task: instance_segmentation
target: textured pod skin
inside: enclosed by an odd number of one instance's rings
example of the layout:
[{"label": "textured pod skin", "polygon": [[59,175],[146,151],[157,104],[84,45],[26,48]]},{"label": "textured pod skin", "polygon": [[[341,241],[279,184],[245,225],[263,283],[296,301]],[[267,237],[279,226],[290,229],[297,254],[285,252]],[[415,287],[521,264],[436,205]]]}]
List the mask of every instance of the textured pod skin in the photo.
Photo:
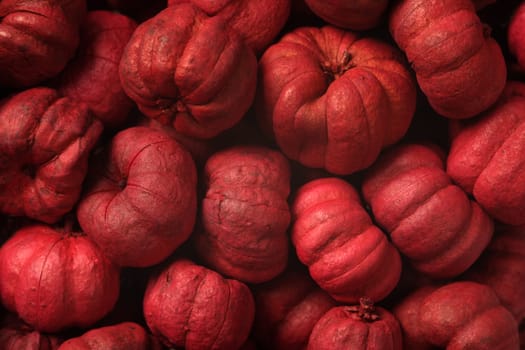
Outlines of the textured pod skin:
[{"label": "textured pod skin", "polygon": [[504,88],[506,80],[506,65],[499,45],[490,35],[488,28],[483,26],[475,11],[474,3],[470,0],[447,0],[443,1],[415,0],[402,0],[395,3],[390,13],[389,23],[390,33],[400,48],[404,51],[416,74],[419,86],[436,112],[447,118],[459,119],[472,117],[482,112],[494,104]]},{"label": "textured pod skin", "polygon": [[515,317],[519,325],[525,318],[525,301],[523,297],[525,294],[525,227],[521,226],[501,226],[496,229],[494,237],[489,245],[480,258],[465,275],[464,278],[488,285],[495,291],[501,302]]},{"label": "textured pod skin", "polygon": [[298,189],[292,205],[293,221],[291,235],[299,260],[309,268],[310,274],[316,283],[338,301],[349,303],[357,303],[362,296],[368,296],[373,300],[382,300],[394,289],[400,277],[401,269],[401,260],[398,252],[379,228],[375,226],[364,208],[356,191],[349,183],[337,178],[323,178],[309,182]]},{"label": "textured pod skin", "polygon": [[517,62],[521,69],[525,69],[525,5],[522,1],[514,10],[514,12],[510,20],[507,29],[507,42],[509,49],[510,53],[515,57]]},{"label": "textured pod skin", "polygon": [[389,0],[357,0],[352,1],[336,0],[323,1],[321,0],[305,0],[305,2],[314,13],[330,24],[340,27],[358,31],[371,29],[378,25],[387,8]]},{"label": "textured pod skin", "polygon": [[426,340],[432,345],[449,350],[472,349],[516,350],[520,349],[518,327],[516,321],[510,312],[500,304],[498,297],[491,288],[485,285],[468,281],[461,281],[448,284],[437,289],[424,298],[420,305],[419,314],[419,327]]},{"label": "textured pod skin", "polygon": [[204,169],[204,181],[206,193],[201,205],[202,229],[196,232],[195,243],[197,254],[210,267],[223,274],[245,282],[258,283],[267,281],[275,277],[285,269],[287,263],[289,242],[287,231],[290,221],[290,212],[287,200],[290,190],[290,169],[288,160],[278,151],[265,147],[239,145],[216,153],[209,158]]},{"label": "textured pod skin", "polygon": [[181,4],[167,8],[137,27],[125,49],[120,64],[120,77],[124,90],[137,104],[139,108],[145,115],[162,123],[171,125],[179,132],[195,138],[211,138],[236,124],[243,116],[251,105],[255,94],[257,74],[257,61],[255,55],[229,26],[224,20],[218,17],[210,17],[200,10],[190,4]]},{"label": "textured pod skin", "polygon": [[13,314],[6,314],[2,319],[0,323],[0,349],[5,350],[56,350],[60,345],[62,339],[56,336],[48,334],[44,334],[37,331],[28,326]]},{"label": "textured pod skin", "polygon": [[473,195],[478,203],[494,218],[504,223],[512,225],[520,225],[525,224],[525,165],[522,160],[525,149],[525,83],[511,81],[507,85],[501,98],[497,104],[474,120],[455,123],[451,129],[454,129],[447,161],[447,172],[455,182],[467,192]]},{"label": "textured pod skin", "polygon": [[69,98],[61,98],[55,90],[47,88],[31,88],[0,101],[0,212],[14,216],[25,216],[47,223],[55,222],[72,209],[79,197],[87,170],[87,162],[91,151],[101,135],[103,128],[102,124],[92,116],[84,105]]},{"label": "textured pod skin", "polygon": [[426,350],[436,350],[436,348],[427,342],[425,339],[420,326],[419,315],[419,311],[422,303],[425,298],[438,288],[437,286],[426,285],[418,288],[401,299],[392,309],[392,313],[398,321],[401,327],[403,342],[403,349]]},{"label": "textured pod skin", "polygon": [[89,327],[109,312],[115,304],[119,294],[119,269],[105,257],[101,250],[85,236],[65,230],[60,231],[43,224],[34,224],[18,230],[0,249],[0,294],[2,302],[7,309],[16,313],[27,323],[40,332],[55,332],[74,327]]},{"label": "textured pod skin", "polygon": [[121,126],[126,120],[129,113],[133,106],[133,102],[124,92],[120,83],[119,70],[119,63],[124,49],[137,25],[135,21],[119,13],[101,10],[88,12],[80,30],[80,45],[74,60],[69,63],[58,79],[57,88],[60,93],[87,104],[96,117],[103,122],[106,127],[115,128]]},{"label": "textured pod skin", "polygon": [[89,237],[98,244],[107,256],[121,266],[144,267],[156,264],[163,260],[185,241],[191,234],[195,221],[197,207],[196,200],[196,169],[191,156],[178,143],[163,132],[144,127],[131,127],[116,134],[103,152],[94,161],[90,181],[77,207],[77,215],[80,225]]},{"label": "textured pod skin", "polygon": [[252,288],[255,301],[255,319],[252,333],[258,344],[264,349],[287,350],[302,350],[306,347],[310,333],[317,322],[327,311],[336,305],[335,301],[325,292],[316,285],[304,269],[288,269],[288,270],[275,279]]},{"label": "textured pod skin", "polygon": [[246,43],[251,48],[258,54],[262,53],[265,48],[275,39],[285,24],[290,14],[291,6],[291,0],[267,0],[261,1],[239,0],[223,0],[219,1],[209,0],[168,0],[168,6],[174,6],[184,3],[190,3],[202,10],[209,16],[217,16],[227,22],[240,36]]},{"label": "textured pod skin", "polygon": [[151,278],[148,284],[144,298],[144,313],[147,324],[153,334],[159,336],[168,347],[179,347],[189,350],[235,350],[240,348],[248,338],[254,316],[254,303],[252,294],[246,285],[236,280],[224,278],[215,272],[185,259],[180,259],[173,262]]},{"label": "textured pod skin", "polygon": [[266,50],[259,62],[259,76],[256,100],[256,113],[262,127],[271,134],[285,155],[308,167],[323,168],[334,174],[349,174],[367,167],[376,159],[382,148],[399,140],[407,130],[415,109],[416,92],[414,83],[397,48],[371,38],[361,38],[357,35],[331,26],[321,28],[303,27],[290,32]]},{"label": "textured pod skin", "polygon": [[58,74],[65,66],[68,60],[72,58],[79,43],[79,25],[86,11],[86,5],[85,0],[34,0],[30,1],[18,0],[3,0],[0,4],[0,66],[2,70],[0,77],[0,86],[15,87],[28,87],[41,82]]},{"label": "textured pod skin", "polygon": [[362,192],[365,200],[370,206],[377,223],[389,233],[392,242],[417,270],[437,279],[454,277],[464,272],[474,263],[489,243],[493,233],[494,225],[492,220],[475,201],[471,200],[459,186],[455,185],[445,171],[445,156],[435,145],[405,144],[396,146],[383,153],[372,167],[367,170],[362,186]]},{"label": "textured pod skin", "polygon": [[133,322],[124,322],[115,325],[92,329],[78,337],[69,339],[58,348],[60,350],[109,350],[161,350],[161,345],[150,337],[144,328],[138,324]]},{"label": "textured pod skin", "polygon": [[373,307],[372,311],[363,310],[363,306],[336,306],[324,314],[314,327],[308,341],[307,350],[343,350],[347,349],[364,350],[402,350],[402,336],[399,323],[393,315],[385,309],[380,307]]}]

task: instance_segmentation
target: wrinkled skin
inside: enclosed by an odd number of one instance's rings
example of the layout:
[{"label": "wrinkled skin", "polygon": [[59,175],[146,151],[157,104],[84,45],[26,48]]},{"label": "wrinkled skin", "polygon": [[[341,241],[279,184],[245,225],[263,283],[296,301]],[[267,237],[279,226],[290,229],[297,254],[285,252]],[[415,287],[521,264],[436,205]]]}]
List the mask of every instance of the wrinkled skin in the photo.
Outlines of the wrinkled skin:
[{"label": "wrinkled skin", "polygon": [[228,350],[239,349],[247,339],[253,322],[254,312],[254,304],[253,297],[248,287],[239,281],[225,278],[213,271],[185,259],[178,259],[166,266],[157,274],[152,276],[148,284],[144,298],[144,313],[147,324],[152,333],[160,337],[166,346],[194,350]]},{"label": "wrinkled skin", "polygon": [[261,54],[264,50],[277,36],[285,24],[289,16],[291,8],[291,0],[261,0],[257,1],[247,0],[223,0],[219,1],[209,0],[168,0],[168,6],[171,6],[183,3],[190,3],[204,11],[207,15],[220,17],[226,21],[239,35],[256,54]]},{"label": "wrinkled skin", "polygon": [[445,117],[455,119],[470,118],[484,111],[496,102],[505,85],[507,74],[505,61],[498,43],[491,37],[489,28],[483,25],[477,15],[472,0],[447,0],[443,1],[425,0],[397,0],[390,12],[389,21],[390,33],[399,47],[404,51],[415,73],[419,86],[436,112]]},{"label": "wrinkled skin", "polygon": [[17,313],[23,320],[35,329],[42,332],[56,332],[75,327],[89,327],[99,320],[113,308],[119,295],[119,268],[107,259],[99,248],[83,234],[72,232],[67,228],[57,230],[41,223],[19,229],[0,249],[0,295],[2,303],[10,310]]},{"label": "wrinkled skin", "polygon": [[2,0],[0,4],[0,66],[2,70],[0,77],[0,86],[15,87],[26,87],[33,86],[58,74],[73,56],[79,42],[79,25],[85,16],[86,8],[85,0]]},{"label": "wrinkled skin", "polygon": [[161,350],[160,343],[156,342],[146,331],[143,327],[136,323],[130,322],[123,322],[115,325],[92,329],[80,336],[66,341],[57,349],[62,350],[149,350]]},{"label": "wrinkled skin", "polygon": [[259,75],[255,110],[262,129],[273,137],[285,156],[308,167],[321,168],[338,175],[347,175],[370,166],[383,148],[396,142],[406,133],[415,111],[416,87],[400,53],[395,47],[371,38],[363,38],[354,33],[330,26],[320,28],[302,27],[288,33],[265,51],[259,62]]},{"label": "wrinkled skin", "polygon": [[149,20],[139,25],[133,34],[125,49],[120,62],[119,72],[122,86],[129,97],[136,102],[143,114],[166,125],[171,125],[176,131],[191,137],[200,138],[211,138],[230,128],[240,121],[251,105],[255,94],[257,71],[257,60],[254,53],[228,25],[224,20],[218,17],[210,17],[189,3],[168,7]]},{"label": "wrinkled skin", "polygon": [[201,207],[201,218],[202,229],[196,231],[195,246],[198,255],[206,264],[222,274],[238,279],[244,282],[258,283],[267,281],[275,277],[285,269],[287,263],[289,242],[287,234],[287,229],[290,223],[290,212],[287,200],[290,190],[290,170],[288,160],[278,151],[265,147],[240,145],[217,152],[208,159],[204,171],[204,180],[206,191]]},{"label": "wrinkled skin", "polygon": [[176,141],[163,132],[145,127],[132,127],[118,132],[100,154],[94,159],[86,189],[77,207],[77,215],[80,226],[93,241],[97,243],[108,257],[121,266],[144,267],[159,263],[189,238],[195,223],[197,207],[197,178],[195,165],[189,153]]},{"label": "wrinkled skin", "polygon": [[435,279],[452,278],[464,272],[477,260],[492,238],[494,227],[493,221],[486,212],[459,187],[452,180],[445,170],[445,156],[436,145],[414,144],[395,145],[380,156],[376,163],[366,171],[362,185],[363,197],[370,206],[376,222],[387,231],[393,243],[412,265],[415,269]]},{"label": "wrinkled skin", "polygon": [[80,45],[74,60],[70,61],[56,82],[57,90],[64,95],[87,104],[92,113],[109,128],[115,128],[123,125],[127,118],[129,113],[133,106],[133,102],[124,92],[121,86],[119,74],[119,64],[124,48],[136,27],[135,21],[116,12],[101,11],[89,11],[80,30]]},{"label": "wrinkled skin", "polygon": [[341,179],[328,177],[308,182],[297,190],[292,206],[292,220],[291,238],[299,260],[308,267],[311,276],[317,284],[339,302],[350,303],[357,303],[362,296],[367,296],[373,300],[382,300],[391,292],[399,281],[401,270],[401,259],[397,250],[378,227],[374,225],[369,215],[362,205],[357,191],[348,183]]},{"label": "wrinkled skin", "polygon": [[103,124],[92,116],[85,105],[66,97],[61,98],[55,90],[47,88],[31,88],[0,101],[0,212],[14,216],[25,216],[47,223],[54,223],[73,208],[79,197],[86,174],[88,158],[103,130]]}]

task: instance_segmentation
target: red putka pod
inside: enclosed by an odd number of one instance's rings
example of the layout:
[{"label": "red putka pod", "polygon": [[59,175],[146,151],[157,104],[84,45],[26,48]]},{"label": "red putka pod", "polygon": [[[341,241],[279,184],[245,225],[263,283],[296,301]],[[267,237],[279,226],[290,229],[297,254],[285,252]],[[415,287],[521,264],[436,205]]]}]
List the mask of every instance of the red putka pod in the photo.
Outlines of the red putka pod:
[{"label": "red putka pod", "polygon": [[131,19],[118,13],[107,11],[89,11],[82,25],[80,33],[81,37],[80,46],[74,60],[68,63],[56,82],[58,91],[64,95],[85,103],[98,119],[102,121],[106,127],[116,128],[122,125],[126,120],[134,102],[124,93],[120,82],[119,71],[119,64],[124,48],[136,27],[136,23]]},{"label": "red putka pod", "polygon": [[16,313],[26,322],[37,330],[44,332],[55,332],[74,327],[89,327],[99,320],[113,308],[119,295],[119,269],[105,257],[101,250],[82,233],[71,232],[68,228],[57,229],[41,224],[35,224],[23,228],[16,232],[0,249],[0,294],[2,302],[8,309]]},{"label": "red putka pod", "polygon": [[472,194],[476,200],[493,218],[510,225],[525,225],[525,164],[522,159],[525,149],[525,84],[518,82],[509,82],[501,98],[495,106],[473,120],[459,121],[454,124],[455,131],[453,135],[447,160],[447,172],[455,182],[461,186],[465,191]]},{"label": "red putka pod", "polygon": [[275,277],[285,269],[287,262],[289,241],[287,231],[290,221],[290,212],[287,200],[290,190],[290,172],[288,160],[278,151],[260,146],[246,146],[240,145],[217,152],[208,159],[204,171],[204,182],[207,191],[201,205],[202,228],[195,233],[195,244],[198,255],[208,266],[223,274],[245,282],[258,283],[267,281]]},{"label": "red putka pod", "polygon": [[138,324],[131,322],[124,322],[119,324],[98,328],[94,328],[78,337],[69,339],[60,346],[57,350],[148,350],[162,350],[161,345],[148,334],[144,328]]},{"label": "red putka pod", "polygon": [[390,13],[389,24],[390,32],[396,42],[405,53],[415,72],[420,87],[437,113],[449,118],[467,118],[475,116],[494,104],[504,88],[506,77],[506,64],[498,43],[491,37],[488,28],[483,25],[476,13],[472,0],[446,0],[440,1],[418,0],[402,0],[395,3]]},{"label": "red putka pod", "polygon": [[386,297],[394,288],[399,280],[401,271],[401,261],[399,253],[379,228],[375,226],[364,208],[356,191],[349,183],[337,178],[323,178],[309,182],[298,189],[292,205],[293,222],[291,236],[298,256],[302,263],[308,266],[311,275],[316,283],[338,301],[355,304],[364,295],[379,301]]},{"label": "red putka pod", "polygon": [[353,33],[329,26],[320,28],[303,27],[290,32],[265,51],[259,63],[259,79],[255,107],[257,116],[263,128],[272,135],[285,155],[308,167],[323,168],[334,174],[349,174],[365,168],[375,160],[382,148],[398,141],[406,132],[414,114],[416,97],[415,84],[403,61],[401,53],[394,47],[372,38],[363,38]]},{"label": "red putka pod", "polygon": [[289,269],[275,279],[266,283],[255,286],[252,289],[255,301],[255,319],[252,333],[258,344],[264,349],[285,350],[304,350],[307,344],[309,336],[315,324],[327,311],[336,305],[335,301],[324,291],[317,286],[304,269],[295,267]]},{"label": "red putka pod", "polygon": [[82,20],[86,10],[85,0],[35,0],[31,1],[13,0],[2,0],[0,4],[0,66],[2,70],[0,77],[0,86],[17,87],[26,87],[33,86],[58,74],[73,56],[79,42],[79,24]]},{"label": "red putka pod", "polygon": [[525,70],[525,3],[521,2],[515,9],[510,20],[508,24],[507,31],[507,41],[510,53],[516,58],[518,64],[522,70]]},{"label": "red putka pod", "polygon": [[371,29],[379,25],[381,21],[389,3],[389,0],[355,0],[351,1],[339,0],[305,0],[305,2],[313,12],[327,22],[336,26],[359,31]]},{"label": "red putka pod", "polygon": [[445,285],[437,289],[424,298],[420,305],[419,312],[419,326],[422,333],[427,342],[435,346],[449,350],[477,349],[498,350],[516,350],[520,349],[518,326],[513,316],[506,308],[501,305],[497,296],[491,288],[482,284],[466,281],[460,281]]},{"label": "red putka pod", "polygon": [[256,1],[246,0],[223,0],[219,1],[211,0],[168,0],[168,6],[175,6],[182,3],[190,3],[204,11],[207,15],[218,17],[226,21],[231,28],[236,31],[245,42],[251,48],[257,53],[262,53],[265,48],[275,39],[285,24],[289,16],[291,8],[291,0],[260,0]]},{"label": "red putka pod", "polygon": [[14,216],[25,216],[48,223],[56,222],[66,213],[70,211],[78,200],[86,174],[88,158],[103,129],[102,124],[91,115],[85,105],[68,98],[60,98],[55,90],[47,88],[32,88],[0,101],[0,212]]},{"label": "red putka pod", "polygon": [[525,319],[525,300],[523,297],[525,294],[525,226],[498,226],[491,242],[480,258],[464,276],[465,279],[471,280],[489,285],[496,293],[504,306],[512,312],[519,324]]},{"label": "red putka pod", "polygon": [[197,210],[196,177],[195,165],[189,153],[165,133],[145,127],[132,127],[121,131],[114,136],[103,152],[94,159],[86,189],[78,205],[77,214],[80,225],[89,237],[98,244],[107,256],[121,266],[144,267],[159,263],[190,237],[194,225]]},{"label": "red putka pod", "polygon": [[35,330],[26,324],[13,314],[6,314],[0,322],[0,349],[5,350],[57,350],[63,340],[58,336],[42,333]]},{"label": "red putka pod", "polygon": [[362,187],[364,199],[370,206],[375,219],[390,235],[392,242],[417,270],[434,278],[451,278],[463,273],[474,263],[488,244],[493,234],[493,221],[475,201],[471,200],[459,186],[455,185],[445,171],[445,156],[438,148],[431,145],[411,144],[395,146],[380,156],[378,160],[365,174]]},{"label": "red putka pod", "polygon": [[254,316],[254,303],[252,294],[246,285],[236,280],[224,278],[216,272],[195,264],[188,260],[180,259],[173,262],[151,278],[144,297],[144,314],[148,326],[155,335],[160,337],[167,346],[192,350],[238,350],[248,338]]},{"label": "red putka pod", "polygon": [[402,338],[400,326],[397,320],[390,312],[383,308],[374,306],[372,301],[367,298],[360,298],[359,305],[345,306],[338,306],[331,309],[321,317],[314,327],[308,341],[307,350],[343,350],[347,349],[364,350],[402,350]]},{"label": "red putka pod", "polygon": [[210,17],[197,8],[189,4],[181,4],[167,8],[137,27],[125,49],[120,62],[120,77],[124,90],[137,104],[139,108],[145,115],[162,123],[171,125],[179,132],[188,136],[199,138],[211,138],[239,122],[252,104],[255,93],[257,74],[257,61],[254,54],[222,18]]}]

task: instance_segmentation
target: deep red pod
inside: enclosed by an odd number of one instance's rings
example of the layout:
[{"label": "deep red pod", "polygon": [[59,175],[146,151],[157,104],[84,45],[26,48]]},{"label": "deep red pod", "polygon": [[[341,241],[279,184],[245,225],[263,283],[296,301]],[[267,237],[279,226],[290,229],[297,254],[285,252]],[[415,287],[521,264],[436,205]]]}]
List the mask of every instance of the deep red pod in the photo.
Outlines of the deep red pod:
[{"label": "deep red pod", "polygon": [[509,49],[510,53],[514,56],[517,62],[521,69],[525,69],[525,5],[522,1],[514,10],[508,24],[507,29],[507,42]]},{"label": "deep red pod", "polygon": [[106,258],[97,246],[82,233],[72,231],[68,228],[56,229],[40,223],[20,228],[0,249],[0,298],[6,308],[16,313],[27,323],[41,332],[56,332],[69,328],[77,327],[84,328],[93,325],[112,309],[119,295],[119,268]]},{"label": "deep red pod", "polygon": [[209,0],[168,0],[168,6],[173,6],[184,3],[191,3],[204,11],[207,15],[220,17],[228,23],[255,53],[260,54],[277,36],[286,23],[290,14],[291,6],[291,0],[261,0],[257,1],[245,0],[223,0],[219,1]]},{"label": "deep red pod", "polygon": [[420,330],[427,342],[435,346],[449,350],[471,349],[516,350],[520,349],[518,326],[513,316],[506,308],[502,306],[495,292],[489,286],[469,281],[457,281],[440,287],[425,297],[421,302],[418,314]]},{"label": "deep red pod", "polygon": [[387,310],[381,307],[374,306],[372,301],[368,298],[361,298],[359,305],[345,306],[338,306],[334,307],[324,314],[314,327],[308,341],[307,350],[343,350],[347,349],[364,350],[402,350],[402,338],[400,326],[396,318]]},{"label": "deep red pod", "polygon": [[308,267],[310,274],[316,283],[338,301],[349,303],[357,303],[364,294],[374,300],[382,300],[393,290],[399,280],[401,271],[401,259],[397,250],[378,227],[374,225],[370,217],[364,208],[357,192],[350,184],[339,178],[321,178],[307,183],[298,189],[292,204],[292,224],[291,237],[300,261]]},{"label": "deep red pod", "polygon": [[195,232],[194,239],[197,254],[206,265],[227,276],[249,283],[258,283],[267,281],[275,277],[285,269],[287,263],[289,242],[287,231],[291,217],[287,199],[290,192],[290,169],[289,162],[279,151],[261,146],[250,146],[239,145],[214,153],[205,164],[203,180],[206,193],[202,201],[200,214],[202,227]]},{"label": "deep red pod", "polygon": [[60,345],[59,350],[149,350],[162,350],[161,344],[148,334],[146,330],[138,324],[133,322],[124,322],[113,325],[97,328],[93,328],[80,336],[69,339]]},{"label": "deep red pod", "polygon": [[103,122],[106,127],[115,128],[122,126],[127,119],[129,113],[133,106],[133,102],[124,92],[120,83],[119,70],[119,63],[125,46],[129,40],[137,25],[135,21],[128,17],[118,13],[100,10],[100,11],[89,11],[82,24],[80,32],[80,45],[74,59],[67,64],[55,83],[59,92],[64,95],[85,103],[96,117]]},{"label": "deep red pod", "polygon": [[302,350],[306,347],[311,331],[319,319],[330,309],[336,305],[335,301],[324,291],[317,286],[304,268],[292,265],[283,273],[271,281],[252,287],[255,303],[255,319],[252,333],[258,344],[264,349],[287,350]]},{"label": "deep red pod", "polygon": [[525,84],[515,81],[509,81],[498,103],[477,118],[470,120],[453,122],[450,149],[447,159],[447,172],[453,180],[467,192],[473,195],[477,202],[494,218],[504,223],[512,225],[520,225],[525,224],[525,164],[522,157],[525,147]]},{"label": "deep red pod", "polygon": [[496,228],[495,234],[491,242],[480,258],[462,278],[471,280],[488,285],[495,291],[504,306],[511,311],[519,325],[525,318],[525,301],[523,297],[525,294],[525,226],[513,226],[501,225]]},{"label": "deep red pod", "polygon": [[126,94],[134,100],[144,115],[157,120],[163,124],[170,125],[185,135],[198,138],[211,138],[238,123],[251,106],[255,94],[257,74],[257,60],[255,54],[229,26],[225,20],[219,17],[207,15],[202,11],[190,4],[179,4],[167,8],[137,27],[125,49],[120,62],[119,72],[122,85]]},{"label": "deep red pod", "polygon": [[271,135],[286,156],[308,167],[323,168],[334,174],[349,174],[365,168],[372,164],[383,148],[396,142],[406,133],[415,111],[416,93],[415,83],[406,66],[401,54],[395,47],[376,39],[364,37],[332,26],[318,27],[302,27],[288,33],[266,50],[259,62],[259,74],[255,110],[262,128]]},{"label": "deep red pod", "polygon": [[197,207],[197,178],[195,165],[189,153],[173,139],[163,132],[145,127],[131,127],[118,132],[100,154],[94,159],[86,189],[79,202],[77,209],[77,216],[81,227],[92,240],[98,244],[107,256],[121,266],[145,267],[159,263],[190,237],[195,222]]},{"label": "deep red pod", "polygon": [[23,91],[0,101],[0,211],[11,216],[24,216],[48,223],[56,222],[66,213],[70,211],[78,200],[86,174],[88,158],[103,130],[102,123],[94,118],[85,105],[66,97],[62,97],[53,89],[40,87]]},{"label": "deep red pod", "polygon": [[152,276],[148,284],[144,298],[144,313],[147,324],[153,334],[159,336],[166,346],[180,348],[188,350],[236,350],[241,348],[247,339],[253,322],[254,314],[254,304],[253,297],[248,287],[243,283],[233,279],[226,279],[214,271],[198,265],[187,259],[177,259]]},{"label": "deep red pod", "polygon": [[379,25],[387,9],[389,2],[388,0],[357,0],[352,1],[336,0],[305,0],[305,2],[312,11],[327,22],[333,25],[340,27],[359,31],[371,29]]},{"label": "deep red pod", "polygon": [[390,235],[392,242],[416,269],[434,278],[449,278],[457,276],[467,270],[479,257],[490,241],[494,228],[493,219],[458,186],[452,180],[445,171],[445,155],[436,145],[410,144],[402,144],[393,147],[382,154],[373,166],[366,170],[362,184],[362,191],[364,199],[370,206],[375,219]]},{"label": "deep red pod", "polygon": [[495,103],[503,90],[507,76],[506,64],[500,46],[490,35],[490,29],[479,20],[472,0],[449,0],[439,1],[417,0],[402,0],[395,2],[389,14],[389,29],[394,40],[405,53],[415,73],[419,86],[436,112],[448,118],[470,118],[482,112]]},{"label": "deep red pod", "polygon": [[2,70],[0,77],[0,86],[15,87],[30,87],[56,75],[63,69],[68,61],[72,58],[79,43],[79,25],[86,12],[86,0],[34,0],[30,1],[18,0],[2,0],[0,4],[0,66]]}]

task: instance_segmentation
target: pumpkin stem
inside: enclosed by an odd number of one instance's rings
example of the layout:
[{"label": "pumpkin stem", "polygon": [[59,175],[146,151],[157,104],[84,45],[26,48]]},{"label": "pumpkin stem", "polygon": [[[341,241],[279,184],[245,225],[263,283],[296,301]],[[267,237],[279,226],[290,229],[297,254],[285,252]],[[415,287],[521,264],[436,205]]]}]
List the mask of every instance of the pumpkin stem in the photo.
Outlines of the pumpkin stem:
[{"label": "pumpkin stem", "polygon": [[362,297],[359,301],[359,305],[353,306],[349,306],[347,310],[353,315],[356,316],[363,321],[368,322],[373,322],[381,318],[380,317],[375,307],[373,302],[370,298],[366,297]]},{"label": "pumpkin stem", "polygon": [[352,56],[347,50],[344,50],[341,59],[339,63],[336,59],[336,62],[331,62],[327,60],[321,64],[323,72],[327,77],[329,83],[333,82],[333,81],[341,76],[347,71],[353,67],[354,67],[353,63],[351,62]]}]

